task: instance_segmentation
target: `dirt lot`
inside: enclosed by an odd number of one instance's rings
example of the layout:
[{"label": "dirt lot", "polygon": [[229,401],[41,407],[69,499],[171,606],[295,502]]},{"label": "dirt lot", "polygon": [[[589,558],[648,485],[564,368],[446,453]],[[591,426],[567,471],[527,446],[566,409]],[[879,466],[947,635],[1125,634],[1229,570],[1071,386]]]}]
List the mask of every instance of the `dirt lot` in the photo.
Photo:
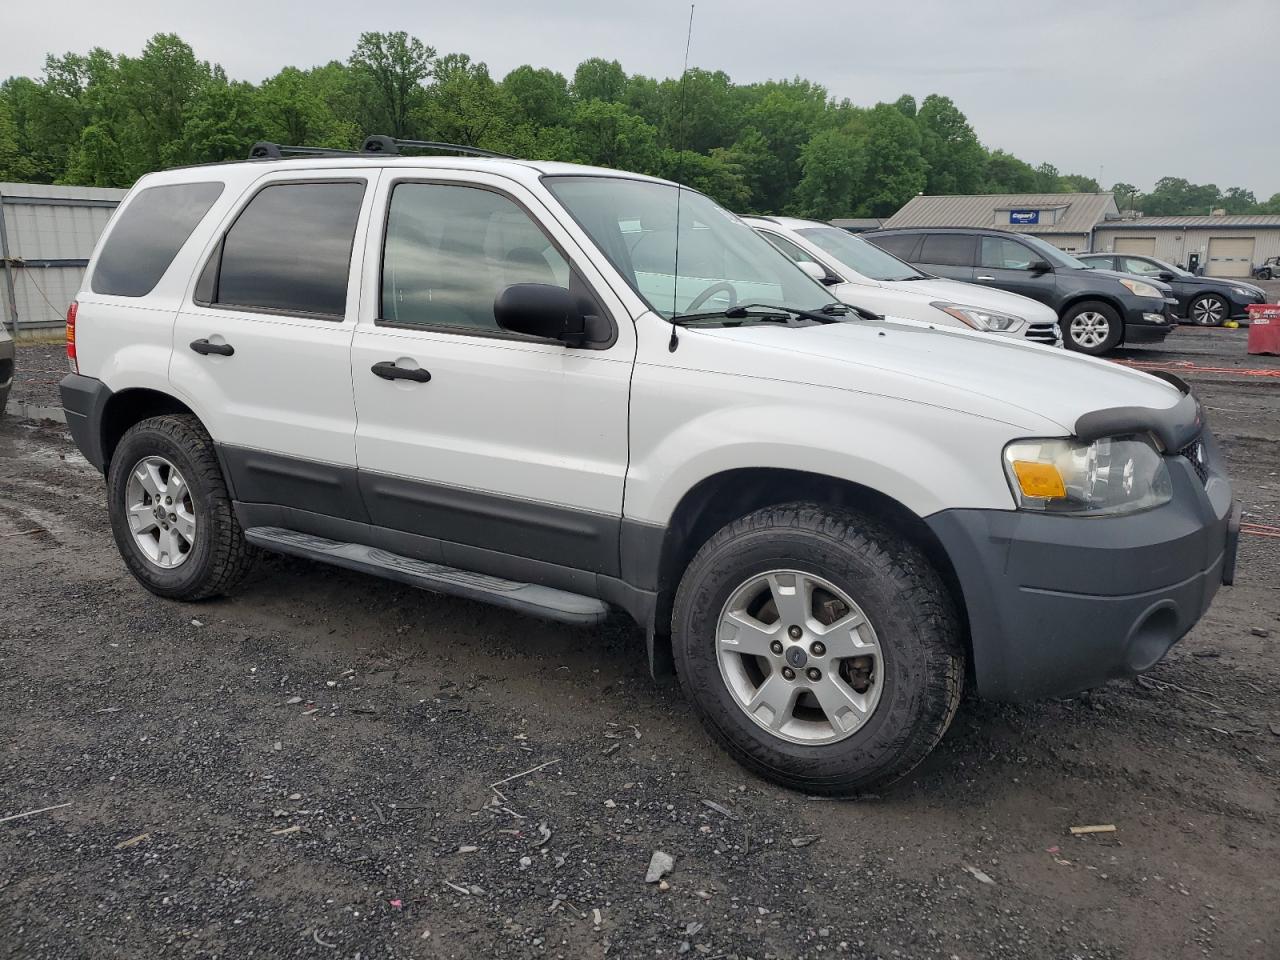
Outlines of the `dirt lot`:
[{"label": "dirt lot", "polygon": [[[1122,681],[1069,701],[1010,707],[967,701],[950,733],[922,769],[883,796],[843,802],[812,800],[746,776],[710,743],[673,687],[653,684],[642,666],[642,637],[621,620],[600,631],[577,631],[299,561],[269,558],[235,597],[195,606],[162,601],[143,591],[126,573],[108,534],[100,479],[79,457],[59,426],[0,421],[0,817],[58,805],[58,809],[0,824],[0,955],[19,957],[689,957],[1082,958],[1280,957],[1280,537],[1244,536],[1237,587],[1221,592],[1205,620],[1142,682]],[[1163,347],[1125,352],[1126,362],[1176,364],[1205,400],[1250,520],[1280,528],[1280,382],[1280,359],[1244,357],[1244,331],[1182,329]],[[19,384],[14,397],[50,404],[61,365],[54,350],[23,348],[19,363],[50,382]],[[654,849],[676,858],[667,891],[642,881]],[[1070,826],[1114,823],[1116,832],[1073,838]]]}]

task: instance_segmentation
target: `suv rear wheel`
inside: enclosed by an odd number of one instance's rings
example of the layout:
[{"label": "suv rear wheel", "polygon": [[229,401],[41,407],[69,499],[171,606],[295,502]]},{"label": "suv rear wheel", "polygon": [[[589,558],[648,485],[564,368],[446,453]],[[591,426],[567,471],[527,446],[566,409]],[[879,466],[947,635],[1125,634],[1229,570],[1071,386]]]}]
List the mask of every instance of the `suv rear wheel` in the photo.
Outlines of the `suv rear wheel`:
[{"label": "suv rear wheel", "polygon": [[1095,301],[1086,301],[1072,306],[1060,321],[1066,346],[1070,349],[1091,355],[1101,355],[1119,344],[1123,331],[1122,321],[1117,311],[1106,303]]},{"label": "suv rear wheel", "polygon": [[194,601],[223,593],[235,586],[249,570],[257,551],[246,541],[235,515],[210,437],[196,418],[188,415],[165,415],[144,420],[127,430],[113,454],[108,475],[108,502],[114,540],[131,573],[151,592],[169,598]]},{"label": "suv rear wheel", "polygon": [[945,732],[958,705],[964,672],[957,614],[948,592],[925,556],[896,532],[864,515],[814,504],[791,504],[762,509],[726,525],[701,548],[684,573],[676,598],[673,619],[674,654],[682,686],[709,731],[740,763],[769,779],[812,793],[846,794],[884,784],[902,777],[926,756]]}]

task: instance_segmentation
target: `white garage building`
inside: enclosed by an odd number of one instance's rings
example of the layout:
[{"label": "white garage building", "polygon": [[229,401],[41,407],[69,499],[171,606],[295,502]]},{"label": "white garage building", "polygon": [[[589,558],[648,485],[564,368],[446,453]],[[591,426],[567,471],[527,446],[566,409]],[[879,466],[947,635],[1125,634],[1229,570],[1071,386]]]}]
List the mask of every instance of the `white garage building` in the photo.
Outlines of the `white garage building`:
[{"label": "white garage building", "polygon": [[1206,275],[1225,277],[1250,277],[1253,267],[1271,257],[1280,256],[1280,215],[1217,215],[1209,216],[1145,217],[1101,223],[1094,232],[1094,250],[1101,252],[1119,252],[1149,255],[1185,267],[1194,255]]}]

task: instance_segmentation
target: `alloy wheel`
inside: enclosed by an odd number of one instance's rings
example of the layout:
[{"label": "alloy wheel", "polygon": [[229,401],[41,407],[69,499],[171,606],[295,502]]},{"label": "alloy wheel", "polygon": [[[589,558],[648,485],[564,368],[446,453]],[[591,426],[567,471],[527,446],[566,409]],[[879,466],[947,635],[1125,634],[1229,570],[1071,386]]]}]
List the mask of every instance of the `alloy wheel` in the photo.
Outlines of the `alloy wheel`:
[{"label": "alloy wheel", "polygon": [[842,590],[820,576],[793,570],[780,570],[754,575],[732,592],[719,617],[716,636],[717,658],[722,678],[738,707],[756,724],[775,736],[792,743],[815,746],[837,742],[854,734],[868,722],[879,703],[884,681],[883,655],[874,627],[862,609]]},{"label": "alloy wheel", "polygon": [[128,523],[136,545],[152,564],[163,569],[171,569],[179,566],[188,558],[195,544],[197,525],[194,504],[188,484],[182,474],[169,460],[159,456],[148,456],[138,462],[130,473],[125,494]]},{"label": "alloy wheel", "polygon": [[1091,349],[1102,345],[1107,339],[1110,333],[1110,321],[1101,313],[1094,311],[1085,311],[1078,314],[1071,320],[1069,331],[1071,338],[1078,346]]},{"label": "alloy wheel", "polygon": [[1212,326],[1217,326],[1223,321],[1225,313],[1225,304],[1219,299],[1215,297],[1205,297],[1195,301],[1191,306],[1191,315],[1193,320],[1197,325]]}]

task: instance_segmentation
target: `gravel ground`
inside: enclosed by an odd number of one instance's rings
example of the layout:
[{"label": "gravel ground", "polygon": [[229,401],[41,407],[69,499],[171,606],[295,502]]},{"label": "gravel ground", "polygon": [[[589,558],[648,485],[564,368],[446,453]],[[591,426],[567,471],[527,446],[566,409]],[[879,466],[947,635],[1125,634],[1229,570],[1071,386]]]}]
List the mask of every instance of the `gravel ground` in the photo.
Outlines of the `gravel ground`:
[{"label": "gravel ground", "polygon": [[[689,957],[1082,958],[1280,957],[1280,538],[1245,536],[1237,587],[1221,592],[1203,622],[1149,675],[1063,701],[1009,707],[967,700],[945,741],[915,774],[883,795],[852,801],[817,801],[750,778],[710,743],[673,687],[653,684],[643,668],[643,637],[622,620],[584,632],[301,561],[270,557],[234,597],[196,605],[165,602],[141,590],[117,559],[102,504],[102,483],[56,425],[0,420],[0,818],[49,806],[57,809],[0,824],[0,957]],[[1165,364],[1191,380],[1207,405],[1250,520],[1280,527],[1280,378],[1280,358],[1244,357],[1244,331],[1180,329],[1163,347],[1124,352],[1124,362]],[[24,347],[24,367],[49,371],[21,381],[14,394],[47,405],[61,368],[56,349]],[[643,879],[655,849],[675,858],[666,890]],[[1070,826],[1114,823],[1116,832],[1071,837]]]}]

